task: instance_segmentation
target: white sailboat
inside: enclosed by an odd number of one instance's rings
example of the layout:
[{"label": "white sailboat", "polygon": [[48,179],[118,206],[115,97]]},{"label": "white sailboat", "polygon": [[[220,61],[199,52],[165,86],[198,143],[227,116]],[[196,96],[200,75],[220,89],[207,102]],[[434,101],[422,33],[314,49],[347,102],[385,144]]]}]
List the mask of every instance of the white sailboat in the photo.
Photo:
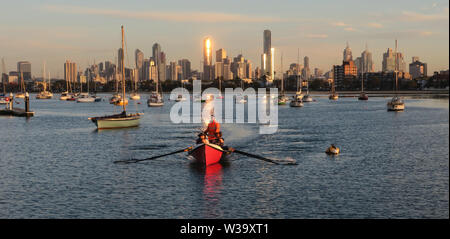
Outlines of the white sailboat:
[{"label": "white sailboat", "polygon": [[20,71],[21,81],[20,88],[20,92],[16,93],[15,98],[23,98],[24,100],[26,93],[25,86],[23,77],[23,73],[21,72]]},{"label": "white sailboat", "polygon": [[89,86],[90,78],[90,73],[89,73],[87,81],[87,93],[85,93],[81,92],[76,101],[78,102],[76,103],[91,103],[95,102],[96,98],[93,96],[89,94],[89,90],[90,90]]},{"label": "white sailboat", "polygon": [[297,90],[290,103],[290,106],[293,107],[302,107],[303,105],[303,99],[304,95],[302,93],[302,83],[301,78],[299,75],[300,70],[299,59],[299,50],[298,50],[297,69],[296,80],[297,86]]},{"label": "white sailboat", "polygon": [[[89,118],[97,127],[97,129],[111,129],[122,128],[135,127],[139,126],[140,120],[142,113],[126,114],[126,104],[122,104],[123,109],[123,113],[113,115],[98,117],[93,117]],[[126,99],[125,90],[125,78],[124,73],[125,75],[124,64],[124,50],[123,49],[121,59],[122,61],[122,99]],[[122,25],[121,29],[122,33],[122,50],[124,47],[124,31]]]},{"label": "white sailboat", "polygon": [[[45,63],[44,61],[43,72],[43,91],[42,91],[36,95],[36,99],[50,99],[54,96],[53,95],[50,91],[47,91],[47,84],[45,78],[45,71],[46,73],[45,67]],[[48,85],[50,86],[50,72],[49,75],[49,81]]]},{"label": "white sailboat", "polygon": [[[160,78],[159,70],[158,71],[158,78],[156,84],[156,90],[151,93],[149,98],[147,101],[147,103],[149,107],[160,107],[164,105],[163,97],[162,96],[159,92],[160,83],[159,85],[160,80],[159,78]],[[159,69],[159,66],[158,68]]]},{"label": "white sailboat", "polygon": [[284,85],[284,81],[283,64],[283,54],[281,54],[281,68],[280,73],[281,71],[281,93],[279,97],[278,98],[278,105],[286,105],[287,101],[288,103],[288,98],[285,94]]},{"label": "white sailboat", "polygon": [[295,95],[293,97],[290,103],[290,106],[293,107],[300,107],[304,106],[303,101],[303,97],[304,97],[301,91],[301,84],[299,84],[299,80],[298,71],[296,76],[297,80],[297,91]]},{"label": "white sailboat", "polygon": [[139,93],[138,92],[138,85],[137,87],[138,80],[137,76],[139,75],[135,74],[135,71],[132,71],[132,76],[134,83],[135,84],[132,84],[133,89],[134,87],[132,94],[131,92],[130,99],[133,100],[140,100],[141,98]]},{"label": "white sailboat", "polygon": [[331,89],[331,94],[329,95],[329,99],[332,100],[336,100],[338,99],[338,95],[335,91],[335,81],[333,78]]},{"label": "white sailboat", "polygon": [[397,49],[397,40],[395,40],[395,68],[394,72],[395,76],[395,88],[394,90],[395,94],[393,98],[387,103],[387,110],[390,111],[402,111],[405,109],[405,105],[401,98],[397,95],[398,87],[398,68]]},{"label": "white sailboat", "polygon": [[7,95],[6,90],[5,78],[3,77],[6,71],[5,62],[4,64],[4,60],[2,57],[2,73],[1,77],[3,89],[3,93],[1,94],[0,95],[0,104],[9,104],[13,97],[12,93],[9,94],[11,95]]},{"label": "white sailboat", "polygon": [[307,77],[306,82],[307,83],[306,96],[305,94],[302,100],[304,101],[302,102],[313,102],[313,98],[312,97],[309,93],[309,81]]}]

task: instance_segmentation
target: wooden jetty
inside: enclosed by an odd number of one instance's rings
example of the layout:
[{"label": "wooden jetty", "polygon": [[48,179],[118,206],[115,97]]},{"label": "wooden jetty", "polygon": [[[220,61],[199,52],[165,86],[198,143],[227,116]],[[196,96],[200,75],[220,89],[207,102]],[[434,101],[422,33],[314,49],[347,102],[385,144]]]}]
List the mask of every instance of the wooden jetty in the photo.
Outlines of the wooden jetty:
[{"label": "wooden jetty", "polygon": [[27,92],[24,101],[25,99],[25,109],[19,108],[14,108],[13,105],[14,99],[12,99],[5,109],[0,109],[0,115],[14,116],[21,117],[30,117],[34,116],[34,111],[30,111],[29,102],[29,96]]}]

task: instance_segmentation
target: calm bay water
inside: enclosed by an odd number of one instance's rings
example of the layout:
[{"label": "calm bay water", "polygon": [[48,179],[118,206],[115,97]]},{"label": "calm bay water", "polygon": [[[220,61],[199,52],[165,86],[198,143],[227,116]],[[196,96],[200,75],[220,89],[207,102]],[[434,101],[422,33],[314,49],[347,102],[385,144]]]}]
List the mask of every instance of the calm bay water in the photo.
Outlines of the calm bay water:
[{"label": "calm bay water", "polygon": [[[235,148],[276,159],[296,159],[298,166],[280,166],[234,154],[227,164],[203,169],[192,166],[183,153],[156,160],[126,165],[112,164],[117,159],[142,158],[174,151],[194,144],[199,125],[171,123],[169,117],[170,107],[175,102],[167,102],[163,108],[147,108],[145,96],[140,105],[132,104],[128,107],[131,112],[137,110],[145,113],[139,128],[118,130],[99,131],[87,118],[112,113],[115,108],[107,102],[84,104],[56,100],[35,100],[32,94],[31,108],[37,113],[31,118],[0,117],[0,218],[449,218],[449,99],[405,99],[406,111],[398,113],[386,111],[386,103],[390,98],[371,98],[366,103],[353,98],[341,98],[335,102],[316,97],[316,102],[308,103],[302,108],[279,107],[279,128],[275,135],[258,135],[259,126],[254,124],[224,124],[222,128],[226,142]],[[333,142],[341,148],[341,155],[334,157],[326,156],[324,151]],[[110,95],[102,95],[106,100]]]}]

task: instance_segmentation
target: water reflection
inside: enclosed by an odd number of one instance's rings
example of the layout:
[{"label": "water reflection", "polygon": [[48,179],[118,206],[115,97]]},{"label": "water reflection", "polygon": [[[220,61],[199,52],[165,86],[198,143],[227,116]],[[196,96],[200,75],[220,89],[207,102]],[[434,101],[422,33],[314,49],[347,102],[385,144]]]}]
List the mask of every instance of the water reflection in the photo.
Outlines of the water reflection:
[{"label": "water reflection", "polygon": [[201,179],[203,179],[201,182],[203,187],[202,194],[203,203],[204,217],[209,218],[222,217],[223,213],[220,206],[222,203],[221,193],[223,189],[222,181],[223,175],[223,168],[227,164],[216,164],[208,166],[198,165],[200,164],[191,163],[190,166],[193,172]]}]

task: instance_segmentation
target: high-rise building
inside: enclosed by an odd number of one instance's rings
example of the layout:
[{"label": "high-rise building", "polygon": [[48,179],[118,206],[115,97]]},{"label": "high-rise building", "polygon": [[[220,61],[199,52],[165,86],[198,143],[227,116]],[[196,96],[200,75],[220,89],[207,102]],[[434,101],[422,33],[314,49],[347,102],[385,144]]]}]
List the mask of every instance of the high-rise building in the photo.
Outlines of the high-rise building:
[{"label": "high-rise building", "polygon": [[178,61],[178,66],[182,67],[181,68],[181,74],[182,72],[181,79],[184,80],[189,79],[191,76],[191,62],[187,59],[183,59]]},{"label": "high-rise building", "polygon": [[246,59],[245,62],[245,78],[250,79],[252,79],[253,78],[252,65],[251,61]]},{"label": "high-rise building", "polygon": [[210,38],[205,38],[203,44],[203,80],[206,81],[212,81],[213,75],[212,56],[212,43]]},{"label": "high-rise building", "polygon": [[351,61],[343,61],[342,65],[334,65],[333,68],[333,75],[334,81],[339,89],[344,89],[343,86],[344,86],[343,81],[346,80],[355,80],[357,77],[357,68],[354,62],[355,61],[349,60]]},{"label": "high-rise building", "polygon": [[136,49],[135,52],[135,62],[136,66],[137,74],[136,74],[139,81],[143,81],[143,69],[144,53],[138,49]]},{"label": "high-rise building", "polygon": [[343,61],[351,61],[353,60],[352,56],[352,52],[350,47],[349,46],[348,41],[345,50],[344,48],[343,55]]},{"label": "high-rise building", "polygon": [[427,77],[427,63],[424,63],[419,61],[419,57],[412,57],[412,63],[409,64],[409,72],[413,80],[414,79],[422,77]]},{"label": "high-rise building", "polygon": [[[28,81],[31,80],[31,63],[27,61],[21,61],[17,63],[17,72],[19,72],[19,78],[21,73],[24,81]],[[20,78],[19,79],[20,81]]]},{"label": "high-rise building", "polygon": [[406,70],[406,63],[405,63],[403,54],[401,52],[397,52],[397,62],[396,59],[395,54],[391,48],[388,48],[387,52],[383,53],[382,70],[384,72],[392,72],[396,70],[400,72],[405,72]]},{"label": "high-rise building", "polygon": [[358,73],[358,74],[370,72],[374,72],[374,66],[372,58],[372,54],[373,53],[369,52],[367,45],[366,44],[366,48],[361,54],[361,56],[356,58],[355,63],[357,67]]},{"label": "high-rise building", "polygon": [[230,67],[232,72],[234,76],[240,79],[242,79],[246,78],[246,65],[244,57],[240,54],[232,60],[234,61],[232,62]]},{"label": "high-rise building", "polygon": [[76,63],[69,60],[65,60],[67,61],[64,64],[64,78],[66,82],[70,85],[77,81],[77,72]]},{"label": "high-rise building", "polygon": [[165,53],[161,51],[161,46],[157,43],[155,43],[152,47],[152,55],[154,62],[155,62],[158,74],[157,75],[159,81],[165,81],[166,79],[166,57]]},{"label": "high-rise building", "polygon": [[176,81],[178,80],[177,63],[175,62],[170,62],[169,67],[168,65],[170,74],[169,75],[169,79],[172,81]]},{"label": "high-rise building", "polygon": [[310,57],[306,56],[304,58],[304,67],[302,71],[302,78],[307,81],[308,79],[309,81],[310,74],[311,74],[309,66],[309,58]]},{"label": "high-rise building", "polygon": [[383,53],[382,70],[384,72],[390,72],[395,70],[395,59],[394,54],[392,48],[388,48],[386,53]]},{"label": "high-rise building", "polygon": [[263,35],[263,53],[261,56],[261,70],[263,71],[263,75],[267,75],[271,80],[274,78],[274,48],[272,48],[271,41],[271,31],[269,30],[264,30]]},{"label": "high-rise building", "polygon": [[223,62],[223,59],[227,58],[227,54],[225,49],[222,48],[216,51],[216,62]]}]

